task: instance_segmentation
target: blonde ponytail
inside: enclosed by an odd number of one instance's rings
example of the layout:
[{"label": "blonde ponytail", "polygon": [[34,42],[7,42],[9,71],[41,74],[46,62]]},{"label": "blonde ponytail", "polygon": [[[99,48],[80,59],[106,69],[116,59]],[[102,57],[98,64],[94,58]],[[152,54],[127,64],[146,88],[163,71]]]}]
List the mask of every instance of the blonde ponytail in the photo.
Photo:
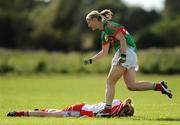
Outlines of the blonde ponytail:
[{"label": "blonde ponytail", "polygon": [[103,18],[107,20],[112,20],[113,13],[109,10],[107,9],[102,10],[101,12],[99,12],[96,10],[91,11],[88,15],[87,13],[86,20],[90,20],[94,18],[97,18],[100,22]]},{"label": "blonde ponytail", "polygon": [[107,20],[112,20],[112,18],[113,14],[111,10],[105,9],[100,12],[100,13],[103,17],[104,18]]}]

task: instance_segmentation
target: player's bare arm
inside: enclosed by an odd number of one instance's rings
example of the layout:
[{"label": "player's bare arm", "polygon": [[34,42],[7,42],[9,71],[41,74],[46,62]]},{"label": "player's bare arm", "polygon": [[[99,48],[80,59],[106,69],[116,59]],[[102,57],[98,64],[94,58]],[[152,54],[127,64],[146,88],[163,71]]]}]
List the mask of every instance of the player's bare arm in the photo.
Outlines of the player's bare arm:
[{"label": "player's bare arm", "polygon": [[93,63],[102,58],[108,55],[109,49],[109,45],[110,47],[109,43],[105,45],[102,45],[102,49],[99,53],[95,55],[91,58]]}]

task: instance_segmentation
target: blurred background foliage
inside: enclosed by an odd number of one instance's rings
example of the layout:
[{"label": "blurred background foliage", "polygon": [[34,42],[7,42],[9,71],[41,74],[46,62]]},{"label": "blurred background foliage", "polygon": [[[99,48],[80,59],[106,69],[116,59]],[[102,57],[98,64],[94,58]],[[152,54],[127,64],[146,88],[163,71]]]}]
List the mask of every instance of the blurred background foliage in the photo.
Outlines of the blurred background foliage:
[{"label": "blurred background foliage", "polygon": [[100,11],[106,8],[111,9],[114,13],[114,20],[119,22],[126,26],[130,33],[132,33],[136,38],[139,49],[154,47],[164,47],[162,48],[174,47],[180,45],[180,24],[180,0],[165,0],[165,9],[161,12],[156,12],[154,9],[148,12],[140,8],[134,7],[128,7],[119,0],[104,0],[103,2],[99,0],[75,0],[77,1],[69,0],[52,0],[47,2],[40,0],[5,0],[0,2],[0,43],[0,47],[10,48],[27,49],[43,49],[53,51],[53,50],[64,51],[80,51],[85,48],[83,48],[84,37],[90,37],[88,40],[93,42],[92,46],[89,48],[93,50],[101,49],[97,47],[97,41],[100,41],[99,32],[93,34],[87,27],[85,17],[90,10],[96,9]]},{"label": "blurred background foliage", "polygon": [[[119,0],[48,0],[45,1],[41,0],[0,0],[0,48],[4,48],[0,50],[1,57],[0,62],[0,71],[1,73],[14,71],[19,73],[28,72],[46,72],[51,71],[63,73],[83,71],[84,72],[91,72],[94,70],[100,73],[103,72],[107,72],[111,58],[107,61],[108,66],[104,66],[107,64],[101,64],[100,69],[91,67],[91,71],[89,71],[82,66],[79,61],[83,58],[83,55],[78,53],[93,51],[97,51],[101,49],[100,32],[92,32],[87,26],[85,18],[88,12],[95,9],[100,11],[107,8],[111,10],[114,14],[114,20],[124,25],[132,35],[133,34],[137,42],[138,49],[144,51],[138,53],[140,56],[140,63],[142,67],[142,72],[147,73],[159,72],[160,73],[179,73],[180,55],[179,47],[180,43],[180,0],[165,0],[165,9],[159,12],[154,10],[146,11],[141,8],[135,7],[129,7]],[[142,49],[147,49],[148,47],[150,51],[145,51]],[[68,65],[67,60],[69,60],[70,65]],[[159,48],[157,49],[151,49],[149,48]],[[146,63],[150,63],[147,67]],[[72,57],[72,61],[69,57],[68,56]],[[70,66],[72,68],[66,68]],[[69,52],[69,56],[67,52]],[[11,50],[4,50],[9,49]]]},{"label": "blurred background foliage", "polygon": [[[27,51],[27,52],[16,50],[11,50],[1,49],[0,52],[0,75],[4,75],[10,73],[21,75],[25,74],[44,73],[49,74],[58,73],[69,74],[86,73],[90,74],[92,73],[103,74],[107,74],[109,70],[111,65],[111,61],[113,54],[113,53],[109,54],[107,57],[100,61],[92,65],[84,66],[82,63],[82,58],[89,57],[96,53],[87,53],[81,54],[78,52],[61,53],[59,52],[49,52],[41,50],[42,51]],[[138,52],[139,62],[139,71],[142,73],[151,74],[149,73],[164,74],[173,74],[180,73],[180,48],[172,49],[155,49],[151,48],[153,49],[141,50]]]}]

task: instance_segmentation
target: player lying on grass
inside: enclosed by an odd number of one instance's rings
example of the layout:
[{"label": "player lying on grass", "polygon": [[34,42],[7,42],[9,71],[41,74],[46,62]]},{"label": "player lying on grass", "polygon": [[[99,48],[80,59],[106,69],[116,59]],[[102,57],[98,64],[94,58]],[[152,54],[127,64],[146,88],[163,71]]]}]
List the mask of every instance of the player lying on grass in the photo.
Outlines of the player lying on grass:
[{"label": "player lying on grass", "polygon": [[127,100],[122,101],[118,99],[114,99],[112,105],[111,115],[99,115],[99,111],[100,113],[104,108],[105,104],[106,103],[102,102],[95,104],[87,104],[83,103],[69,106],[61,110],[62,109],[36,109],[33,111],[32,111],[10,112],[6,115],[8,116],[12,116],[13,117],[18,116],[16,117],[26,116],[30,116],[53,117],[112,117],[129,116],[133,116],[134,112],[134,108],[132,104],[132,100],[129,98],[125,99]]}]

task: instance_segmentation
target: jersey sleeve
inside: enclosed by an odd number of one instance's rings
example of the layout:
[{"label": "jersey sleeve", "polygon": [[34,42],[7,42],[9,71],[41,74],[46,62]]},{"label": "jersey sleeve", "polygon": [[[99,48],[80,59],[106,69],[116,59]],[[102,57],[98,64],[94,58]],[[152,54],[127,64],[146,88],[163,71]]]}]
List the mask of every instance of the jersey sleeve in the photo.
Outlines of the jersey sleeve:
[{"label": "jersey sleeve", "polygon": [[107,38],[107,36],[105,32],[102,32],[101,37],[102,45],[106,45],[110,43],[109,42]]},{"label": "jersey sleeve", "polygon": [[122,27],[114,28],[115,32],[113,35],[116,39],[117,38],[117,34],[120,32],[125,36],[127,34],[129,34],[127,30],[126,31],[125,27],[121,26]]}]

